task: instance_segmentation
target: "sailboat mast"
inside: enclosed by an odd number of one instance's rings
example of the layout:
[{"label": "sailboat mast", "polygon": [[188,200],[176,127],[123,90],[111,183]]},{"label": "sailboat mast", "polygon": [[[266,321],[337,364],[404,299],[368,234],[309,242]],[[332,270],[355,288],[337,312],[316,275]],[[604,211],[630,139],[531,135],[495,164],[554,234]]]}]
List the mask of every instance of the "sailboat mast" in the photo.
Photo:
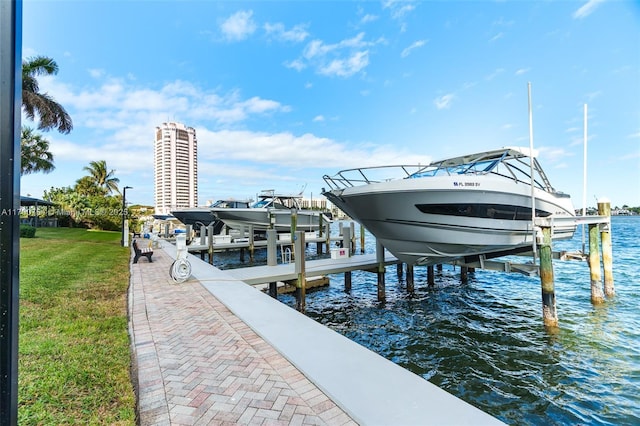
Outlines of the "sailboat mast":
[{"label": "sailboat mast", "polygon": [[535,189],[534,164],[533,139],[532,103],[531,105],[531,83],[528,81],[528,101],[529,123],[530,166],[531,188],[531,220],[532,242],[533,261],[536,262],[537,252],[535,222],[535,196],[534,187]]},{"label": "sailboat mast", "polygon": [[[587,104],[584,104],[584,117],[583,119],[584,123],[583,146],[583,190],[582,203],[583,201],[582,210],[582,216],[586,216],[586,199],[587,177],[587,123],[588,109]],[[582,228],[582,252],[585,253],[585,226],[583,223]]]}]

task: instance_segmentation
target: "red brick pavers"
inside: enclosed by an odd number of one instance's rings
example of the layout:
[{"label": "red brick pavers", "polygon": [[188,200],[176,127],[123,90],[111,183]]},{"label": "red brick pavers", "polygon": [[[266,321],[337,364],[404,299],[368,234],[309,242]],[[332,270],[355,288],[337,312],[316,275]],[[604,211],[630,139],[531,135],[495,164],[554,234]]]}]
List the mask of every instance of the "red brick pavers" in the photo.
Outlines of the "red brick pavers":
[{"label": "red brick pavers", "polygon": [[174,283],[168,273],[173,260],[161,249],[154,253],[152,264],[143,260],[131,265],[131,284],[129,294],[130,328],[136,362],[139,421],[143,425],[356,425],[354,421],[287,360],[230,311],[193,278],[181,284]]}]

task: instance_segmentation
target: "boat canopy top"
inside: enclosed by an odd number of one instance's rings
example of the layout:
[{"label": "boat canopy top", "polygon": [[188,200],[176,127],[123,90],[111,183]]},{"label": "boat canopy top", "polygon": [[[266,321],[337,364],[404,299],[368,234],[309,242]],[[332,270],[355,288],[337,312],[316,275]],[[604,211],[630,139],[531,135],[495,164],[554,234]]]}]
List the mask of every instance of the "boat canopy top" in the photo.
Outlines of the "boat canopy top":
[{"label": "boat canopy top", "polygon": [[[533,173],[531,169],[531,158],[529,148],[515,147],[506,147],[504,148],[435,161],[427,165],[406,165],[378,166],[343,170],[332,176],[325,175],[323,178],[332,191],[362,185],[400,179],[424,178],[447,175],[486,175],[491,174],[500,176],[531,185],[532,173],[535,186],[547,192],[557,193],[550,183],[536,158],[537,152],[533,151]],[[391,172],[394,176],[388,177]]]},{"label": "boat canopy top", "polygon": [[302,199],[302,194],[279,194],[272,190],[263,190],[258,196],[258,201],[251,206],[253,208],[267,208],[267,207],[279,209],[300,209],[299,200]]},{"label": "boat canopy top", "polygon": [[248,208],[252,200],[246,200],[224,199],[220,199],[209,205],[209,207],[216,207],[221,208],[219,207],[230,208]]}]

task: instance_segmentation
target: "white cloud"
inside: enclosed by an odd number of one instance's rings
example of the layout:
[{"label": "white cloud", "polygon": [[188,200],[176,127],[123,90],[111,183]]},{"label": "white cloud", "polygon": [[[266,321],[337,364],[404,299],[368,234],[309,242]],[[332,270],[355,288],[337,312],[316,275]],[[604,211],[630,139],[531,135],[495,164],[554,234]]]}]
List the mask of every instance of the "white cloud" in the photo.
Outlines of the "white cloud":
[{"label": "white cloud", "polygon": [[103,77],[105,73],[104,70],[100,69],[89,69],[88,72],[90,76],[94,78],[98,78]]},{"label": "white cloud", "polygon": [[325,117],[322,115],[316,115],[318,116],[314,117],[312,121],[315,122],[321,122],[325,121]]},{"label": "white cloud", "polygon": [[379,17],[375,15],[367,14],[362,17],[360,22],[363,24],[376,21]]},{"label": "white cloud", "polygon": [[529,72],[530,70],[530,68],[520,68],[522,69],[518,69],[515,73],[515,75],[522,75]]},{"label": "white cloud", "polygon": [[486,77],[486,80],[492,80],[504,72],[504,69],[502,68],[499,68],[495,69],[493,73],[492,73]]},{"label": "white cloud", "polygon": [[404,58],[408,56],[411,52],[413,50],[420,47],[424,46],[428,41],[429,40],[419,40],[417,41],[416,41],[406,48],[401,52],[401,57]]},{"label": "white cloud", "polygon": [[499,32],[499,33],[493,36],[493,37],[488,41],[493,42],[503,37],[504,35],[504,33],[503,32]]},{"label": "white cloud", "polygon": [[454,94],[447,94],[439,97],[434,100],[435,105],[438,110],[445,109],[449,109],[455,96]]},{"label": "white cloud", "polygon": [[574,19],[581,19],[586,17],[593,13],[599,4],[603,2],[603,0],[588,0],[585,4],[575,11],[572,15]]},{"label": "white cloud", "polygon": [[387,0],[383,2],[383,9],[389,9],[391,14],[391,18],[398,20],[404,17],[416,8],[414,5],[405,1],[395,0]]},{"label": "white cloud", "polygon": [[255,32],[256,26],[252,18],[253,10],[247,11],[239,11],[229,17],[221,24],[220,28],[226,39],[233,41],[238,41],[243,40]]},{"label": "white cloud", "polygon": [[264,24],[264,29],[268,36],[271,36],[278,40],[282,41],[293,42],[302,42],[307,38],[309,34],[306,30],[306,26],[301,24],[295,26],[288,30],[285,29],[284,24],[280,23],[271,24],[269,23]]},{"label": "white cloud", "polygon": [[341,77],[349,77],[357,73],[366,67],[369,63],[368,50],[353,53],[350,57],[342,59],[335,59],[319,69],[320,74],[327,75],[335,75]]},{"label": "white cloud", "polygon": [[286,61],[282,64],[287,68],[294,69],[297,71],[301,71],[307,67],[306,63],[303,61],[299,59],[296,59],[291,61]]},{"label": "white cloud", "polygon": [[362,32],[351,38],[345,39],[333,44],[328,44],[318,39],[313,40],[308,43],[303,50],[301,58],[286,63],[285,66],[299,70],[303,70],[307,66],[313,66],[319,74],[329,76],[349,77],[361,71],[369,65],[369,51],[366,47],[373,46],[379,43],[384,43],[385,39],[379,39],[375,41],[364,41],[365,33]]}]

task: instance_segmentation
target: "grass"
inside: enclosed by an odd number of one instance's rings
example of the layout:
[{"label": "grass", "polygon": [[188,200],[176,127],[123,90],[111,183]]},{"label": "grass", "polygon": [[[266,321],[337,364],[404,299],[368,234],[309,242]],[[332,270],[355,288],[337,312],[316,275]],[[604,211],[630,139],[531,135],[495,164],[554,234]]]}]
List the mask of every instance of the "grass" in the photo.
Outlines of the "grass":
[{"label": "grass", "polygon": [[130,363],[126,300],[129,277],[129,250],[119,246],[121,233],[60,228],[38,228],[36,238],[20,240],[20,282],[18,419],[19,424],[56,425],[68,424],[97,425],[135,425],[135,396],[129,375]]}]

